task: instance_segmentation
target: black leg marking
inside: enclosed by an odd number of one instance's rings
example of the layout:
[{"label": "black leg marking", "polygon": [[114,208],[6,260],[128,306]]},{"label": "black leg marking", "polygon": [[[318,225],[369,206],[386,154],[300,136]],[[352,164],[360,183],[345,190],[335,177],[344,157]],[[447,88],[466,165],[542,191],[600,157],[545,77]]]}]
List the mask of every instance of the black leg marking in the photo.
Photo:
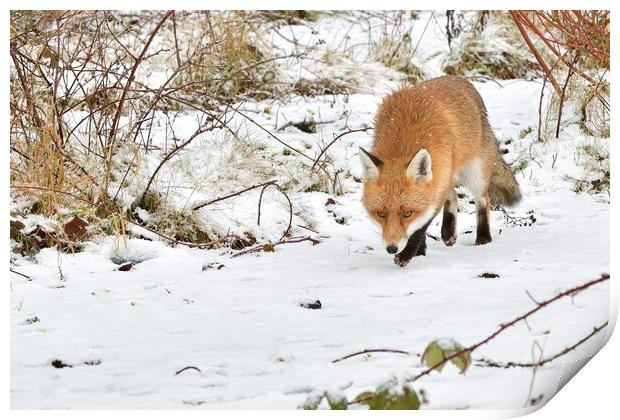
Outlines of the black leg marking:
[{"label": "black leg marking", "polygon": [[487,198],[485,206],[477,206],[477,233],[475,245],[482,245],[488,243],[492,241],[490,230],[489,219],[490,208]]},{"label": "black leg marking", "polygon": [[455,244],[457,235],[456,232],[456,213],[452,212],[450,208],[450,202],[451,201],[447,200],[444,206],[443,217],[441,229],[441,237],[446,246],[451,246]]},{"label": "black leg marking", "polygon": [[407,244],[403,250],[394,257],[395,264],[401,267],[406,266],[413,257],[426,255],[426,230],[430,224],[430,220],[428,223],[418,230],[413,233],[409,238]]},{"label": "black leg marking", "polygon": [[449,192],[443,210],[443,217],[441,229],[441,236],[442,240],[446,246],[451,246],[455,244],[457,237],[456,229],[458,205],[458,196],[455,190],[452,188]]}]

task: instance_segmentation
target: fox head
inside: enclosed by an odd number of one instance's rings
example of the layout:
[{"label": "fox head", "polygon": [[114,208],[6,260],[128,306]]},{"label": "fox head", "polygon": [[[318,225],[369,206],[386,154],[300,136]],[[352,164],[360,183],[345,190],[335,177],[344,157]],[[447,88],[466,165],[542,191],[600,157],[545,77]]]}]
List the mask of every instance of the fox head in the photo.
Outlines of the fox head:
[{"label": "fox head", "polygon": [[364,176],[364,189],[362,201],[371,219],[375,221],[381,228],[387,252],[393,254],[404,247],[408,236],[428,223],[435,213],[432,201],[431,181],[433,176],[431,154],[425,149],[419,150],[410,160],[392,159],[385,162],[360,147],[360,155]]}]

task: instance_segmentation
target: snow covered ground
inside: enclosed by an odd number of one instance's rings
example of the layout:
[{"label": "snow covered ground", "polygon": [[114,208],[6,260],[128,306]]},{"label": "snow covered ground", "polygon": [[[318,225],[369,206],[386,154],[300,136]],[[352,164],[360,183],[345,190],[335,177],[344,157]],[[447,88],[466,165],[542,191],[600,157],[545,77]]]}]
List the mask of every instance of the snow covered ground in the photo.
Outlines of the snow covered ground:
[{"label": "snow covered ground", "polygon": [[[370,222],[361,205],[357,147],[370,145],[373,132],[348,134],[328,150],[335,165],[348,171],[340,197],[316,191],[290,194],[295,206],[311,218],[319,244],[306,242],[276,246],[274,252],[262,252],[231,258],[235,251],[173,248],[157,240],[132,239],[118,250],[112,237],[93,239],[82,253],[68,254],[45,248],[33,258],[17,258],[16,269],[31,279],[11,273],[11,406],[18,409],[112,408],[298,408],[312,392],[328,390],[343,392],[349,400],[394,376],[412,375],[422,370],[419,355],[434,338],[450,337],[468,346],[536,305],[526,293],[540,301],[609,272],[609,196],[576,193],[566,175],[580,177],[584,169],[575,162],[575,148],[587,141],[575,125],[566,124],[559,139],[533,144],[534,133],[522,135],[537,124],[540,83],[532,80],[475,83],[486,103],[497,138],[510,151],[505,157],[510,163],[528,157],[529,165],[517,174],[525,199],[510,215],[535,219],[531,226],[518,226],[494,210],[491,223],[493,243],[474,247],[475,210],[466,197],[460,202],[457,245],[450,248],[428,237],[428,252],[404,268],[397,267],[385,250],[377,227]],[[416,390],[424,389],[428,402],[422,408],[520,408],[531,398],[544,402],[553,396],[563,371],[563,363],[591,355],[602,346],[606,335],[603,331],[572,352],[537,370],[520,368],[502,369],[473,366],[462,376],[451,365],[412,384]],[[607,320],[610,311],[607,282],[547,307],[473,353],[473,359],[531,362],[534,343],[538,343],[548,357],[573,344]],[[278,108],[279,117],[300,120],[311,113],[321,122],[318,135],[302,133],[290,126],[277,135],[295,146],[328,142],[334,133],[371,124],[382,93],[394,84],[386,81],[382,89],[345,96],[286,99]],[[230,209],[224,201],[213,213],[249,211],[245,224],[255,221],[257,194],[246,194]],[[377,353],[332,363],[334,359],[371,347],[407,350],[411,355]],[[282,232],[288,212],[267,211],[264,232]],[[274,116],[260,111],[271,103],[244,104],[263,125],[275,129]],[[422,54],[432,75],[438,69],[427,47]],[[139,262],[129,271],[118,271],[118,258]],[[429,234],[439,237],[439,217],[430,226]],[[302,304],[319,300],[321,309],[307,309]],[[224,264],[222,268],[202,268],[212,263]],[[483,273],[498,274],[496,278],[480,278]],[[198,169],[202,158],[193,154]]]}]

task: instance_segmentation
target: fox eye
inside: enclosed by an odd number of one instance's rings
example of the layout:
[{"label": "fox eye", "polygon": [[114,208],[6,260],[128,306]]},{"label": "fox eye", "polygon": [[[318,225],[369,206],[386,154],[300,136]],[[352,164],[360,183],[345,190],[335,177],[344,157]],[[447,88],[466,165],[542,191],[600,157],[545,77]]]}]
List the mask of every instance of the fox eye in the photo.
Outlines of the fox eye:
[{"label": "fox eye", "polygon": [[407,211],[403,213],[403,217],[407,218],[411,216],[412,215],[412,211]]},{"label": "fox eye", "polygon": [[378,217],[383,219],[384,218],[386,217],[386,213],[382,211],[378,211],[377,214]]}]

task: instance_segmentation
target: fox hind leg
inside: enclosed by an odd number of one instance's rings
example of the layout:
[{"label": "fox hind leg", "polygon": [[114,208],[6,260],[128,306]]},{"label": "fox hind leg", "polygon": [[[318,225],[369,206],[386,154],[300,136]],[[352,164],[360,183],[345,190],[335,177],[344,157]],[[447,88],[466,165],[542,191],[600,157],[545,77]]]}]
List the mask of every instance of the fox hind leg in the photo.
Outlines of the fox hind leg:
[{"label": "fox hind leg", "polygon": [[490,226],[489,222],[490,218],[490,200],[489,195],[487,190],[484,195],[475,199],[476,206],[477,224],[477,232],[475,245],[482,245],[488,243],[492,241],[490,230]]},{"label": "fox hind leg", "polygon": [[446,246],[451,246],[455,244],[457,238],[456,227],[458,203],[458,197],[456,191],[452,188],[451,188],[443,209],[443,216],[441,230],[441,236],[442,240]]}]

